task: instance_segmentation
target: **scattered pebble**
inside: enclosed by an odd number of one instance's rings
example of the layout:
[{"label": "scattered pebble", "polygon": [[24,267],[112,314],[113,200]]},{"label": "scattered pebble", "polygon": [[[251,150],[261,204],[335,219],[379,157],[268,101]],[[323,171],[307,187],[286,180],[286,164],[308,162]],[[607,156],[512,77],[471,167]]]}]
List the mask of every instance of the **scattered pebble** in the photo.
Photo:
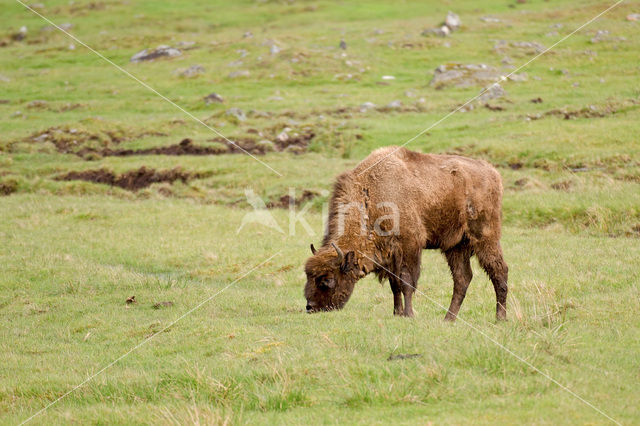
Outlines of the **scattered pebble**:
[{"label": "scattered pebble", "polygon": [[239,108],[234,107],[227,110],[225,114],[231,116],[235,117],[238,121],[244,121],[246,120],[246,116],[244,112]]},{"label": "scattered pebble", "polygon": [[629,21],[640,21],[640,13],[634,13],[627,15],[626,19]]},{"label": "scattered pebble", "polygon": [[461,23],[461,21],[458,15],[450,11],[449,11],[445,19],[445,26],[447,26],[451,31],[455,31],[456,30],[460,27]]},{"label": "scattered pebble", "polygon": [[234,71],[229,74],[228,77],[230,78],[247,77],[251,74],[250,73],[248,70],[237,70],[239,71]]},{"label": "scattered pebble", "polygon": [[130,62],[135,63],[145,61],[150,61],[162,57],[174,57],[181,56],[182,52],[175,48],[168,46],[164,45],[160,45],[155,49],[151,50],[145,49],[137,53],[131,57]]},{"label": "scattered pebble", "polygon": [[363,113],[376,108],[376,104],[375,104],[371,102],[366,102],[360,105],[360,112]]},{"label": "scattered pebble", "polygon": [[382,78],[382,80],[394,80],[396,79],[395,76],[389,75],[383,75]]},{"label": "scattered pebble", "polygon": [[179,69],[174,72],[175,73],[182,77],[189,78],[197,77],[198,76],[205,72],[205,68],[200,65],[196,64],[184,69]]},{"label": "scattered pebble", "polygon": [[214,103],[223,103],[224,101],[223,97],[216,93],[214,92],[204,97],[207,106],[208,105]]},{"label": "scattered pebble", "polygon": [[345,41],[342,39],[341,39],[339,44],[339,48],[343,50],[346,50],[347,49],[347,45]]},{"label": "scattered pebble", "polygon": [[488,89],[478,98],[479,102],[485,103],[490,100],[499,98],[504,97],[506,93],[500,84],[496,83],[488,87]]},{"label": "scattered pebble", "polygon": [[392,109],[398,109],[402,107],[402,102],[399,100],[395,100],[391,102],[385,107]]},{"label": "scattered pebble", "polygon": [[498,23],[502,22],[501,20],[495,17],[491,16],[483,16],[485,17],[481,17],[480,20],[487,23]]}]

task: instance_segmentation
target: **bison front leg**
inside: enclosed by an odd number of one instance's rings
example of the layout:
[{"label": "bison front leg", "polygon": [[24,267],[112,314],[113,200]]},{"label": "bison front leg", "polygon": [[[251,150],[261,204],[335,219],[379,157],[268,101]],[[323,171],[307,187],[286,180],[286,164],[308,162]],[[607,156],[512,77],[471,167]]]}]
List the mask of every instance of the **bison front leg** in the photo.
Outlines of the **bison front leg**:
[{"label": "bison front leg", "polygon": [[398,280],[398,279],[394,277],[390,277],[389,280],[394,299],[394,308],[393,315],[403,315],[404,310],[402,300],[402,282]]},{"label": "bison front leg", "polygon": [[500,244],[497,241],[496,243],[485,245],[477,250],[477,255],[480,265],[487,273],[493,284],[496,296],[496,316],[497,320],[506,320],[506,304],[508,289],[507,280],[508,282],[508,266],[504,260]]},{"label": "bison front leg", "polygon": [[404,308],[403,315],[407,317],[413,317],[414,315],[412,304],[412,298],[415,291],[416,290],[417,280],[413,280],[410,273],[404,272],[401,274],[402,282],[402,293],[404,297]]},{"label": "bison front leg", "polygon": [[449,265],[454,283],[453,293],[451,303],[445,318],[446,321],[455,321],[459,312],[462,303],[466,295],[467,290],[473,275],[470,263],[471,249],[465,244],[461,244],[445,252],[445,256]]}]

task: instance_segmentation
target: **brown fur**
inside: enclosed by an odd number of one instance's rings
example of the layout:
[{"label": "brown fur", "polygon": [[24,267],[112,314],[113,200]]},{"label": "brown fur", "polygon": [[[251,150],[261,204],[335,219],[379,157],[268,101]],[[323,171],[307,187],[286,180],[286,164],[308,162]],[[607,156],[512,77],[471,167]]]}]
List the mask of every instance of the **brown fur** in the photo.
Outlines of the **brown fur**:
[{"label": "brown fur", "polygon": [[[411,303],[420,272],[421,250],[426,249],[440,249],[444,254],[450,267],[454,283],[453,297],[445,320],[455,320],[472,276],[469,260],[474,253],[492,281],[497,299],[496,312],[498,319],[506,318],[506,305],[508,269],[500,248],[502,186],[500,174],[488,162],[452,155],[421,154],[402,148],[389,147],[376,150],[352,170],[341,174],[337,179],[330,202],[328,227],[321,247],[306,263],[307,282],[305,288],[308,311],[341,309],[349,298],[358,279],[369,273],[375,273],[380,280],[389,279],[394,298],[394,314],[412,316],[413,311]],[[397,204],[399,215],[399,233],[386,236],[374,231],[376,222],[382,231],[391,231],[394,222],[388,218],[392,211],[384,202]],[[331,244],[335,244],[344,254],[344,260],[338,263],[338,254]],[[342,214],[339,206],[349,204],[354,206]]]}]

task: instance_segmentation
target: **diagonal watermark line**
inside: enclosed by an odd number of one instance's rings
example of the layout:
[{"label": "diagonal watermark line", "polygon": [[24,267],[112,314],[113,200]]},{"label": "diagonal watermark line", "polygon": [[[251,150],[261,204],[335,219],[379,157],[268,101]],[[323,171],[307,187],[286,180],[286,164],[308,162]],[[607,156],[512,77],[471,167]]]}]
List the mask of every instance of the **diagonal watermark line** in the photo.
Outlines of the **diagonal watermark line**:
[{"label": "diagonal watermark line", "polygon": [[217,135],[243,152],[282,178],[283,175],[267,164],[222,134],[217,130],[210,126],[182,107],[131,73],[115,63],[85,43],[44,16],[22,1],[18,0],[15,1],[63,33],[98,56],[141,85],[178,109],[192,119],[213,132]]},{"label": "diagonal watermark line", "polygon": [[524,68],[537,59],[551,50],[564,41],[608,12],[616,7],[625,0],[618,0],[618,1],[591,19],[580,26],[569,34],[559,40],[546,49],[535,56],[505,76],[501,76],[499,80],[486,87],[477,95],[467,101],[435,122],[431,125],[414,136],[385,156],[359,173],[359,176],[377,165],[396,153],[396,152],[422,135],[429,131],[472,102],[481,96],[492,87],[498,84],[502,81],[506,81],[512,75]]},{"label": "diagonal watermark line", "polygon": [[95,373],[88,377],[83,381],[44,407],[19,424],[23,425],[29,422],[36,417],[41,414],[60,401],[114,365],[148,342],[174,325],[232,286],[257,269],[262,266],[281,253],[281,251],[279,251],[246,272],[226,286],[201,302],[171,322],[165,327],[148,337],[125,353],[108,364]]},{"label": "diagonal watermark line", "polygon": [[[594,405],[546,373],[541,370],[525,359],[517,354],[477,327],[470,322],[465,320],[458,315],[457,314],[456,319],[462,322],[506,352],[532,369],[564,390],[614,423],[620,426],[622,424]],[[432,303],[446,312],[448,312],[448,308],[438,302],[430,297],[425,293],[421,291],[411,284],[398,276],[372,258],[361,252],[360,252],[364,257],[370,260],[400,281],[414,289],[414,290],[428,299]]]}]

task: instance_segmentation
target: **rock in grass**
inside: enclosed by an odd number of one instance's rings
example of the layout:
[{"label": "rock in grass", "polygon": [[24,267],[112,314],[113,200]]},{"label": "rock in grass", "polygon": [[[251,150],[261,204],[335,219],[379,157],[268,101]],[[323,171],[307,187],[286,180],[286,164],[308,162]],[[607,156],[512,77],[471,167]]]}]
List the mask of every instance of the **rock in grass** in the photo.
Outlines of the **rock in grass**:
[{"label": "rock in grass", "polygon": [[130,62],[137,63],[137,62],[148,61],[163,57],[176,57],[182,55],[181,51],[175,48],[169,47],[171,46],[162,45],[153,50],[145,49],[137,53],[131,57]]},{"label": "rock in grass", "polygon": [[175,73],[179,75],[180,77],[189,78],[193,78],[198,76],[205,72],[205,68],[202,66],[197,64],[189,67],[176,70]]},{"label": "rock in grass", "polygon": [[640,13],[634,13],[627,15],[626,19],[629,21],[640,21]]},{"label": "rock in grass", "polygon": [[488,89],[479,97],[479,101],[485,103],[490,100],[499,98],[504,97],[506,93],[500,84],[496,83],[488,87]]},{"label": "rock in grass", "polygon": [[239,108],[234,107],[227,110],[225,114],[228,116],[232,116],[233,117],[239,121],[244,121],[246,120],[246,116],[244,112]]},{"label": "rock in grass", "polygon": [[461,21],[458,15],[450,11],[449,11],[445,19],[445,26],[447,26],[451,31],[455,31],[456,30],[460,27],[461,23]]},{"label": "rock in grass", "polygon": [[375,104],[371,102],[366,102],[362,104],[361,104],[359,109],[361,113],[368,112],[366,111],[372,110],[376,108],[376,104]]},{"label": "rock in grass", "polygon": [[234,71],[229,74],[228,77],[230,78],[247,77],[251,74],[250,73],[248,70],[237,70],[239,71]]},{"label": "rock in grass", "polygon": [[223,103],[224,101],[223,97],[220,95],[214,92],[204,97],[204,98],[206,105],[207,105],[214,103]]},{"label": "rock in grass", "polygon": [[21,41],[25,39],[28,31],[26,26],[22,26],[17,33],[12,34],[11,36],[12,40],[17,41]]}]

